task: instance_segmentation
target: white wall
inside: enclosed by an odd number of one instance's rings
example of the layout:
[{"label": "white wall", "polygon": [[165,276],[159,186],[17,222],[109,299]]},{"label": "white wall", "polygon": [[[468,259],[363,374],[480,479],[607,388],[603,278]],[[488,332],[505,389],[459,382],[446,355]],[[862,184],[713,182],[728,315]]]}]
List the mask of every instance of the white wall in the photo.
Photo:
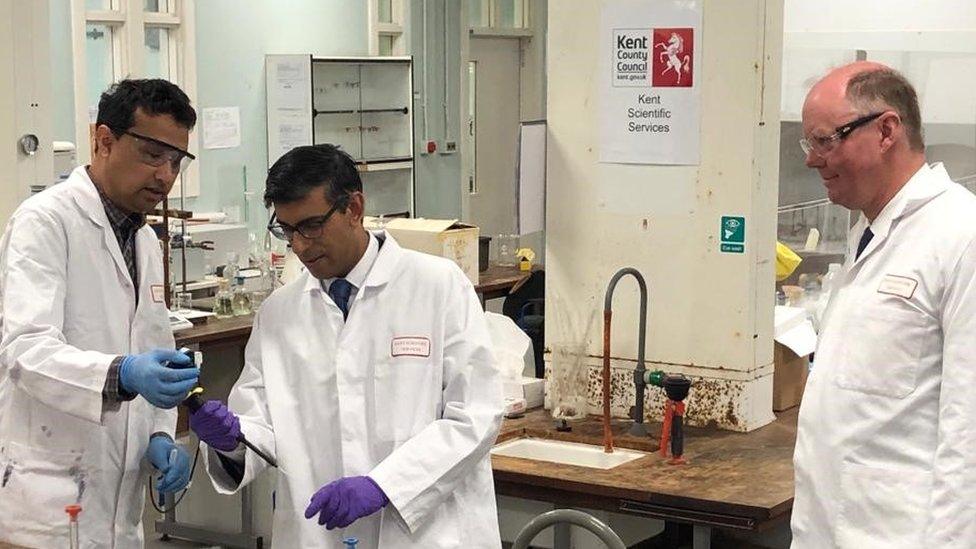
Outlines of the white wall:
[{"label": "white wall", "polygon": [[[689,419],[697,424],[714,420],[726,428],[751,429],[771,420],[773,265],[779,141],[779,64],[782,30],[781,0],[704,1],[702,59],[698,81],[701,85],[701,166],[689,167],[602,164],[597,161],[600,144],[597,138],[600,0],[575,1],[573,9],[550,9],[548,23],[548,109],[547,290],[547,345],[562,341],[584,342],[592,365],[599,365],[602,354],[602,306],[607,283],[614,272],[624,266],[636,266],[648,280],[650,299],[647,339],[648,367],[692,374],[700,383],[689,400]],[[631,374],[636,356],[638,295],[634,281],[625,278],[618,287],[614,301],[613,332],[614,379],[614,414],[625,415],[633,403]],[[719,218],[725,214],[746,215],[746,254],[719,254]],[[598,403],[598,383],[591,383],[591,405]],[[661,413],[656,403],[648,410],[652,417]],[[650,389],[648,403],[659,396],[657,389]]]},{"label": "white wall", "polygon": [[976,119],[976,100],[972,91],[976,86],[976,3],[969,0],[908,0],[895,2],[880,0],[857,1],[829,0],[814,2],[802,0],[787,0],[785,8],[785,40],[783,94],[783,113],[786,120],[798,120],[803,98],[813,82],[828,69],[855,60],[858,49],[869,59],[883,62],[901,71],[911,80],[918,90],[924,121],[929,123],[972,124]]},{"label": "white wall", "polygon": [[52,96],[53,136],[55,140],[75,142],[74,93],[71,42],[71,19],[70,0],[49,0],[50,13],[51,71]]},{"label": "white wall", "polygon": [[824,0],[785,0],[784,27],[785,32],[807,31],[836,31],[944,30],[969,29],[976,27],[976,4],[970,0]]},{"label": "white wall", "polygon": [[[461,218],[461,132],[463,124],[459,94],[463,58],[461,44],[466,23],[462,21],[461,3],[451,0],[410,0],[410,26],[412,54],[414,58],[414,82],[415,96],[414,107],[416,190],[416,213],[418,217],[439,218]],[[436,142],[439,151],[428,155],[425,148],[423,101],[424,96],[426,100],[427,138]],[[455,141],[458,152],[447,154],[444,142],[449,139]],[[424,3],[427,7],[426,39],[423,34],[424,24]],[[424,89],[424,70],[428,89]],[[447,84],[447,94],[445,99],[445,80]],[[445,118],[445,102],[448,107]],[[447,29],[445,42],[445,25]]]},{"label": "white wall", "polygon": [[368,54],[367,27],[367,3],[362,0],[291,0],[287,2],[240,2],[232,0],[204,0],[196,2],[198,115],[207,107],[240,106],[242,142],[240,147],[229,149],[200,149],[201,192],[199,198],[188,200],[188,208],[200,211],[220,210],[224,205],[243,205],[243,166],[247,167],[248,189],[255,191],[255,198],[249,212],[251,229],[262,238],[267,218],[261,201],[267,170],[267,147],[264,60],[265,54],[301,53],[318,56],[363,55]]}]

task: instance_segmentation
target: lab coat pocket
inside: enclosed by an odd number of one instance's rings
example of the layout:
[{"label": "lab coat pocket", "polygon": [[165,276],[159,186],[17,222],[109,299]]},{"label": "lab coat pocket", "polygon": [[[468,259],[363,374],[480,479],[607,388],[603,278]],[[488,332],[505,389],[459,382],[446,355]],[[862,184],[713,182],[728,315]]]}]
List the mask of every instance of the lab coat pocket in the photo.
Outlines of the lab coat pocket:
[{"label": "lab coat pocket", "polygon": [[842,359],[833,380],[841,388],[877,395],[898,398],[903,398],[914,392],[925,335],[924,313],[905,308],[887,305],[864,307],[871,313],[859,312],[851,316],[846,324],[846,343],[840,355]]},{"label": "lab coat pocket", "polygon": [[0,524],[5,526],[7,539],[13,543],[32,546],[40,539],[50,539],[46,536],[56,536],[67,540],[67,516],[64,510],[67,505],[80,503],[90,476],[82,454],[77,452],[55,452],[29,448],[13,442],[6,442],[0,450]]},{"label": "lab coat pocket", "polygon": [[839,507],[835,544],[841,549],[857,549],[866,547],[907,548],[925,547],[922,540],[932,479],[930,473],[922,471],[889,469],[844,462],[842,466],[840,495],[844,499]]},{"label": "lab coat pocket", "polygon": [[430,400],[428,396],[432,372],[429,358],[419,357],[396,357],[376,365],[374,379],[374,403],[376,434],[381,441],[402,443],[418,432],[435,418],[426,413]]}]

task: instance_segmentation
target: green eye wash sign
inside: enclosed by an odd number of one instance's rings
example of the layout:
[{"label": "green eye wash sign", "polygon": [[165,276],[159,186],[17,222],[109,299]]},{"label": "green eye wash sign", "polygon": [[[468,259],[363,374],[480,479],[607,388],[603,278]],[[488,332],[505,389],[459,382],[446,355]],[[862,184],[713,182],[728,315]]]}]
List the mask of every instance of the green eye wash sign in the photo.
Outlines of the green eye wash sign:
[{"label": "green eye wash sign", "polygon": [[744,253],[745,243],[745,218],[740,216],[721,216],[720,241],[720,251],[724,253]]}]

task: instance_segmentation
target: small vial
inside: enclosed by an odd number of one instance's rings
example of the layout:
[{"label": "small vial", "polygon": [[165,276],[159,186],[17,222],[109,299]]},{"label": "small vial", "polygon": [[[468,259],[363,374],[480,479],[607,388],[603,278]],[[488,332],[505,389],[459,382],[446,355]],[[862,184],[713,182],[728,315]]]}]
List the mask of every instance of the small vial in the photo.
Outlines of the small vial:
[{"label": "small vial", "polygon": [[78,516],[82,510],[81,505],[69,505],[65,507],[65,511],[69,516],[69,545],[71,549],[80,549],[80,542]]}]

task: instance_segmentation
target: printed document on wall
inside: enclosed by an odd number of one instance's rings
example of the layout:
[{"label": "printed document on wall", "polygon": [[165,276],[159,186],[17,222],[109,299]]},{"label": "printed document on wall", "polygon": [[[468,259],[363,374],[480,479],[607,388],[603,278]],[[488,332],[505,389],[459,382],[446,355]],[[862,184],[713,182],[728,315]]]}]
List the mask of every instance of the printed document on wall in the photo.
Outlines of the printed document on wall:
[{"label": "printed document on wall", "polygon": [[210,149],[231,148],[241,146],[241,130],[239,108],[234,107],[203,108],[203,148]]},{"label": "printed document on wall", "polygon": [[600,108],[600,161],[610,163],[677,165],[697,165],[700,161],[700,87],[702,79],[696,68],[700,66],[702,4],[700,0],[669,0],[655,2],[620,0],[604,4],[601,22],[601,73],[598,81]]}]

